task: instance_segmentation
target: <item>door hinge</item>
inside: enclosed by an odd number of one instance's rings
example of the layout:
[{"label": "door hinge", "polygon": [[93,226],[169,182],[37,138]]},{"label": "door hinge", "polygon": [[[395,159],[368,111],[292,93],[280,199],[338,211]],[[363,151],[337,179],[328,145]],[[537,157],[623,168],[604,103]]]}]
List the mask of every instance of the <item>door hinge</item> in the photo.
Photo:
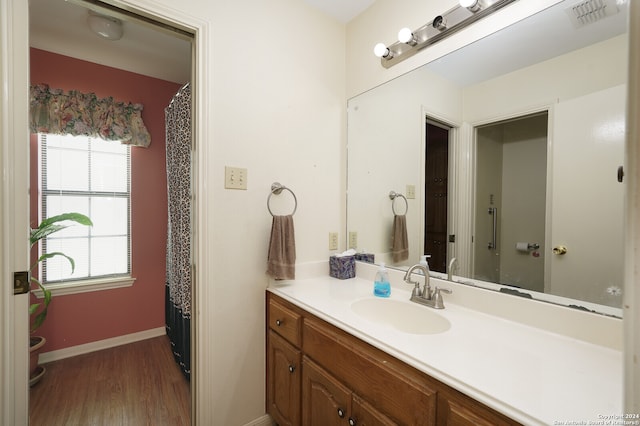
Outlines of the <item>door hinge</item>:
[{"label": "door hinge", "polygon": [[14,272],[14,295],[24,294],[29,292],[30,288],[30,275],[28,271],[20,271],[18,272]]}]

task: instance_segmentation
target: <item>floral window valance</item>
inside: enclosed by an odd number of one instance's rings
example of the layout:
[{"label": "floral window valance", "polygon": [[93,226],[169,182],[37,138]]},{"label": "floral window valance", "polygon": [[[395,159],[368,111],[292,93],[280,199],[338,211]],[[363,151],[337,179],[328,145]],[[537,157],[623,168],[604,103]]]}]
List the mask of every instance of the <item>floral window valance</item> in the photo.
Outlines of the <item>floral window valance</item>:
[{"label": "floral window valance", "polygon": [[51,89],[47,84],[39,84],[30,86],[30,130],[34,133],[67,134],[100,138],[106,140],[117,140],[129,145],[145,147],[150,145],[150,135],[143,122],[141,114],[143,106],[139,104],[116,102],[111,97],[100,99],[93,93],[81,93],[73,90],[66,93],[59,89]]}]

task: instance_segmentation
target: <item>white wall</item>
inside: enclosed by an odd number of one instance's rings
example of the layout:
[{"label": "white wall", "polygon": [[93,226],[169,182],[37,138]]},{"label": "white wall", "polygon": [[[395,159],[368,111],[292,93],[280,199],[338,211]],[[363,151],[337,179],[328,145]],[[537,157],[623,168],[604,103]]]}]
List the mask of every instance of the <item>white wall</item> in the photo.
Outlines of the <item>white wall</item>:
[{"label": "white wall", "polygon": [[[200,35],[201,63],[197,64],[202,84],[196,88],[203,117],[197,119],[209,138],[196,141],[203,156],[200,160],[200,211],[207,216],[198,221],[207,227],[199,230],[201,263],[197,265],[199,277],[208,277],[208,282],[197,283],[198,361],[196,380],[198,425],[242,425],[265,415],[265,329],[264,292],[267,285],[266,262],[271,220],[266,204],[272,182],[278,181],[294,190],[299,202],[295,216],[297,263],[326,259],[328,232],[342,230],[344,206],[342,192],[344,177],[343,153],[345,134],[345,26],[300,0],[244,1],[200,0],[178,3],[168,0],[128,0],[130,5],[158,10],[175,9],[177,15],[201,22],[205,30]],[[248,190],[224,190],[224,166],[245,167],[248,171]]]}]

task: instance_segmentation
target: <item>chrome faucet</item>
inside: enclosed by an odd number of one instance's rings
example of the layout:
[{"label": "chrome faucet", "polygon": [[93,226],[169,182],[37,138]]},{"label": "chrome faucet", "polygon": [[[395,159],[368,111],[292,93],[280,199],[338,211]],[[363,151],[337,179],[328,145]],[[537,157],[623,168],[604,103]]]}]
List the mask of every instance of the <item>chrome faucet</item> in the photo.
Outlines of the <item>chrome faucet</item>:
[{"label": "chrome faucet", "polygon": [[[453,292],[448,289],[442,289],[437,287],[432,291],[430,284],[430,272],[427,265],[419,264],[411,266],[404,276],[404,281],[414,285],[410,300],[417,303],[437,309],[444,309],[444,305],[441,293],[442,292],[449,294]],[[411,276],[415,269],[421,270],[425,278],[423,289],[420,289],[420,283],[417,281],[412,281]]]},{"label": "chrome faucet", "polygon": [[457,265],[457,258],[454,257],[450,259],[449,266],[447,274],[447,279],[452,282],[452,278],[454,267],[458,266]]}]

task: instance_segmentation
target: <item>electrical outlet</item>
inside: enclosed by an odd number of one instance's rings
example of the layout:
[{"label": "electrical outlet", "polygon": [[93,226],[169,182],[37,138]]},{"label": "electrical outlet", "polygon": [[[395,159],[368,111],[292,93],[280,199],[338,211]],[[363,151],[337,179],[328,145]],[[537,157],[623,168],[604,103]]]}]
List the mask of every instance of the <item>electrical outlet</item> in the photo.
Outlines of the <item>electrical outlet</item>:
[{"label": "electrical outlet", "polygon": [[247,168],[241,168],[233,167],[225,166],[225,189],[236,189],[247,190]]},{"label": "electrical outlet", "polygon": [[406,198],[409,199],[415,199],[415,185],[406,185]]},{"label": "electrical outlet", "polygon": [[357,236],[357,232],[353,231],[355,232],[349,232],[349,248],[357,249],[358,245]]},{"label": "electrical outlet", "polygon": [[338,233],[336,232],[330,232],[329,235],[329,250],[337,250],[338,248]]}]

